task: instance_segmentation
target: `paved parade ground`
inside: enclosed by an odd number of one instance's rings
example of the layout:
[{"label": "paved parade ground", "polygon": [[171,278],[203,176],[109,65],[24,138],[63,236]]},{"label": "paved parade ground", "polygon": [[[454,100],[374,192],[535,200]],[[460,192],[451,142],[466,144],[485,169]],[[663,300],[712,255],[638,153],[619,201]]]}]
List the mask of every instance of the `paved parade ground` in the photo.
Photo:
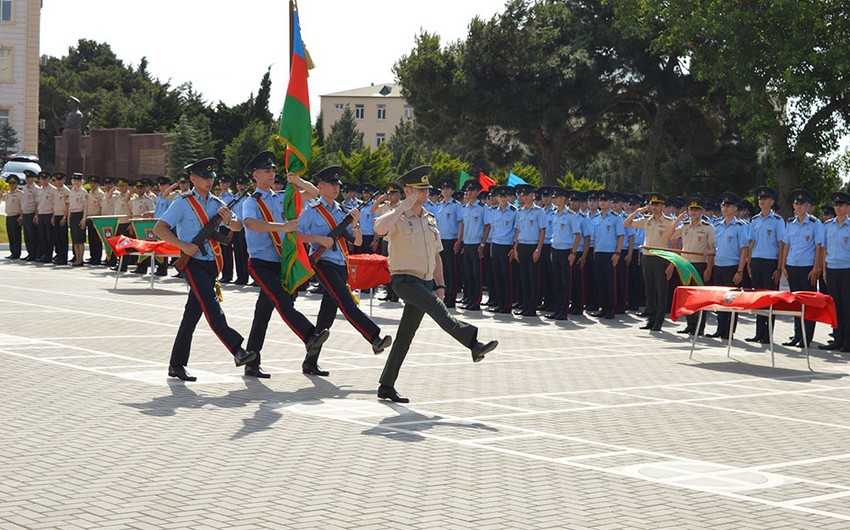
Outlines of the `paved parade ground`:
[{"label": "paved parade ground", "polygon": [[[407,406],[376,400],[376,388],[386,354],[374,356],[368,343],[339,315],[319,363],[332,374],[325,379],[300,374],[303,345],[274,314],[262,360],[271,380],[246,379],[202,319],[195,336],[189,368],[200,380],[190,384],[166,377],[167,361],[188,291],[181,280],[168,277],[149,290],[148,279],[125,273],[114,291],[114,272],[105,269],[58,267],[0,260],[2,401],[0,528],[475,528],[653,529],[658,528],[850,528],[850,355],[812,350],[812,373],[800,349],[777,346],[776,369],[771,368],[767,347],[743,342],[755,331],[752,318],[742,318],[731,360],[719,339],[701,339],[692,361],[688,359],[690,342],[674,332],[685,325],[667,322],[662,334],[638,330],[641,320],[630,314],[611,322],[579,317],[567,322],[456,311],[481,328],[481,340],[499,339],[500,347],[479,364],[426,317],[396,384],[399,392],[412,398]],[[231,325],[247,337],[257,293],[256,288],[225,286],[223,308]],[[373,311],[376,322],[394,337],[402,304],[375,301]],[[295,305],[314,322],[319,306],[319,295],[301,296]],[[792,335],[789,319],[778,320],[775,338],[780,343]],[[829,330],[818,323],[816,342],[824,343]]]}]

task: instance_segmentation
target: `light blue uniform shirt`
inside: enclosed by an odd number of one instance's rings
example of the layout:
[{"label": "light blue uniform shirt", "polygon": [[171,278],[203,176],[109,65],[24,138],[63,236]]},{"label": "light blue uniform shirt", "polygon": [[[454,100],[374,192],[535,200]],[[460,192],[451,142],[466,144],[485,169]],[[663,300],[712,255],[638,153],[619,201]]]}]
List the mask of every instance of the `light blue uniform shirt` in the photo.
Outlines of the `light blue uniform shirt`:
[{"label": "light blue uniform shirt", "polygon": [[[604,215],[600,214],[596,223],[595,230],[595,236],[594,251],[606,253],[616,251],[618,236],[625,236],[625,230],[622,219],[616,214],[610,210]],[[626,246],[624,241],[623,247]]]},{"label": "light blue uniform shirt", "polygon": [[[645,228],[633,228],[635,237],[634,241],[634,245],[635,249],[643,245],[645,241]],[[635,220],[640,219],[644,216],[642,214],[638,214],[635,218]]]},{"label": "light blue uniform shirt", "polygon": [[581,234],[581,218],[575,213],[566,208],[558,214],[556,207],[549,216],[552,236],[552,248],[555,250],[567,250],[573,248],[576,234]]},{"label": "light blue uniform shirt", "polygon": [[220,199],[226,203],[227,204],[233,199],[236,197],[236,194],[232,193],[228,187],[227,189],[223,191],[218,195]]},{"label": "light blue uniform shirt", "polygon": [[824,224],[824,229],[825,235],[824,242],[824,246],[827,250],[826,261],[827,267],[831,269],[845,269],[850,268],[850,217],[844,219],[843,224],[839,226],[836,218],[831,220]]},{"label": "light blue uniform shirt", "polygon": [[371,212],[371,208],[374,203],[374,199],[370,199],[361,210],[361,214],[359,222],[362,234],[365,236],[374,236],[375,234],[374,224],[375,220],[375,214]]},{"label": "light blue uniform shirt", "polygon": [[[200,232],[203,226],[194,210],[185,196],[181,195],[172,201],[170,205],[160,219],[176,231],[178,239],[189,243]],[[195,197],[210,218],[217,214],[219,208],[227,205],[222,201],[209,192],[206,202],[197,191],[192,190],[191,195]],[[196,254],[193,258],[203,261],[213,261],[214,257],[208,240],[204,242],[203,249],[205,255],[201,253]],[[232,211],[232,220],[237,219],[236,213]]]},{"label": "light blue uniform shirt", "polygon": [[816,250],[816,245],[823,245],[824,239],[824,230],[821,221],[807,214],[804,220],[801,224],[796,216],[786,227],[784,242],[789,245],[789,249],[786,260],[786,266],[806,267],[810,267],[814,265]]},{"label": "light blue uniform shirt", "polygon": [[[318,212],[317,205],[322,204],[330,212],[337,224],[342,221],[346,214],[335,200],[332,204],[329,204],[322,199],[311,201],[304,209],[299,218],[298,227],[298,231],[306,234],[323,236],[327,236],[331,229],[324,217]],[[336,250],[332,247],[328,248],[321,256],[320,261],[328,261],[335,264],[345,266],[346,264],[344,256],[338,244]],[[320,245],[316,243],[311,243],[311,252],[317,249]],[[347,230],[351,233],[352,229],[350,225]]]},{"label": "light blue uniform shirt", "polygon": [[[283,202],[283,193],[277,193],[272,190],[266,192],[258,190],[254,195],[242,201],[242,220],[248,219],[265,220],[259,207],[257,195],[263,200],[272,215],[273,222],[283,223],[287,221],[283,214],[284,207]],[[250,258],[274,262],[280,262],[280,254],[274,244],[271,233],[254,231],[244,227],[247,247]],[[281,238],[285,238],[286,234],[280,233]]]},{"label": "light blue uniform shirt", "polygon": [[517,211],[515,223],[516,223],[517,239],[518,243],[523,244],[537,244],[539,240],[541,229],[545,232],[546,222],[543,211],[540,207],[532,205],[531,209],[523,208]]},{"label": "light blue uniform shirt", "polygon": [[737,218],[733,218],[728,224],[723,220],[714,225],[716,250],[715,259],[715,265],[721,267],[736,266],[739,264],[740,254],[743,248],[747,248],[749,244],[749,226],[745,223]]},{"label": "light blue uniform shirt", "polygon": [[485,216],[484,214],[485,225],[490,225],[491,227],[487,237],[487,242],[488,244],[493,242],[493,228],[491,222],[491,216],[492,212],[495,208],[489,205],[485,205]]},{"label": "light blue uniform shirt", "polygon": [[167,210],[173,201],[170,201],[164,198],[161,193],[156,195],[155,209],[154,212],[154,218],[161,219],[161,217]]},{"label": "light blue uniform shirt", "polygon": [[486,207],[478,200],[473,203],[469,203],[462,208],[463,216],[463,225],[464,229],[462,241],[463,244],[480,244],[483,238],[485,227],[485,217]]},{"label": "light blue uniform shirt", "polygon": [[778,259],[779,251],[779,243],[785,240],[785,221],[780,217],[771,211],[766,217],[760,213],[751,220],[750,227],[750,240],[755,242],[752,253],[751,258],[772,259]]},{"label": "light blue uniform shirt", "polygon": [[[636,230],[632,227],[624,227],[625,232],[624,236],[624,240],[622,248],[623,251],[629,251],[629,241],[631,237],[635,236]],[[628,216],[625,212],[625,209],[618,214],[622,224]],[[633,248],[637,248],[638,245],[635,237],[635,241],[633,243]]]},{"label": "light blue uniform shirt", "polygon": [[[432,202],[428,199],[423,206],[424,209],[436,217],[438,211],[440,207],[440,203],[436,202]],[[362,221],[361,224],[362,226]]]},{"label": "light blue uniform shirt", "polygon": [[507,204],[504,210],[497,206],[490,213],[490,220],[492,240],[493,244],[506,245],[512,245],[515,237],[515,226],[517,211],[514,206]]},{"label": "light blue uniform shirt", "polygon": [[462,206],[458,201],[451,199],[452,200],[440,204],[435,215],[440,236],[442,240],[451,239],[457,239],[459,232],[459,228],[462,217]]},{"label": "light blue uniform shirt", "polygon": [[589,221],[589,231],[590,239],[589,243],[591,248],[595,248],[596,232],[596,228],[599,222],[601,214],[597,209],[596,211],[587,213],[587,217]]},{"label": "light blue uniform shirt", "polygon": [[585,249],[585,241],[587,237],[593,237],[592,232],[593,226],[593,222],[589,216],[586,212],[584,213],[580,213],[581,219],[580,224],[582,231],[582,236],[580,244],[576,252],[583,252]]},{"label": "light blue uniform shirt", "polygon": [[553,236],[552,233],[552,229],[553,217],[557,209],[554,205],[550,205],[549,209],[543,208],[543,210],[545,221],[545,225],[546,231],[543,243],[551,245]]}]

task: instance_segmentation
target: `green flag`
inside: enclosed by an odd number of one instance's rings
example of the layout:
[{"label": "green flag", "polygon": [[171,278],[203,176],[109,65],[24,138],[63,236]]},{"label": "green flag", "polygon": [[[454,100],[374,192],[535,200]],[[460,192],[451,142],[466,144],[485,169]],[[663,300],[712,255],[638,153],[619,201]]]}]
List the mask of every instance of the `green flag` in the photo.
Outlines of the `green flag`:
[{"label": "green flag", "polygon": [[676,268],[683,286],[691,285],[693,283],[703,287],[704,283],[698,272],[693,265],[676,252],[651,249],[647,249],[647,252],[662,258],[672,263]]},{"label": "green flag", "polygon": [[464,186],[464,185],[467,181],[471,180],[471,178],[467,172],[463,170],[460,170],[459,180],[457,190],[462,190]]},{"label": "green flag", "polygon": [[117,236],[117,231],[120,219],[127,216],[91,216],[87,218],[91,220],[94,226],[98,235],[101,240],[106,251],[107,259],[110,259],[112,255],[112,250],[107,241],[109,238]]}]

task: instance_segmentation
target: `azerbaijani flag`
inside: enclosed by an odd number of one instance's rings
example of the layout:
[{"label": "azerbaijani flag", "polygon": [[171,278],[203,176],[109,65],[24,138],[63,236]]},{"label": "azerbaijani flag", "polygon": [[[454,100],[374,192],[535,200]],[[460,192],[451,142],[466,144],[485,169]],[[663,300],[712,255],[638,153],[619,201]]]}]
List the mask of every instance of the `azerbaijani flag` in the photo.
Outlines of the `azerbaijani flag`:
[{"label": "azerbaijani flag", "polygon": [[678,273],[683,286],[687,286],[693,283],[703,287],[704,283],[698,272],[693,265],[676,252],[653,249],[646,249],[647,252],[662,258],[672,263],[675,267]]},{"label": "azerbaijani flag", "polygon": [[[279,134],[287,147],[285,165],[287,171],[302,175],[306,173],[309,165],[311,154],[312,128],[310,115],[307,78],[307,67],[297,11],[291,2],[292,32],[292,54],[290,78],[281,118]],[[305,248],[296,232],[287,232],[281,250],[281,285],[291,295],[314,274]],[[287,183],[284,198],[284,216],[288,219],[298,219],[302,209],[302,203],[299,190],[291,183]]]},{"label": "azerbaijani flag", "polygon": [[479,171],[479,181],[482,187],[482,190],[487,191],[492,187],[497,185],[498,183],[494,180],[489,177],[480,170]]}]

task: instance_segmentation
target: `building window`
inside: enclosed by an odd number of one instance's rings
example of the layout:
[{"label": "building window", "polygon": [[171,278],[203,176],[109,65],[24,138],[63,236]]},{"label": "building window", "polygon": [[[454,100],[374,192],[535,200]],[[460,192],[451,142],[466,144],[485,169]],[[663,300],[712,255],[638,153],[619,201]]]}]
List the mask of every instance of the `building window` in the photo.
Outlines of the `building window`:
[{"label": "building window", "polygon": [[356,104],[355,107],[355,119],[359,119],[360,120],[365,119],[365,110],[364,105],[360,104]]},{"label": "building window", "polygon": [[376,133],[376,147],[381,145],[381,144],[385,142],[386,138],[384,133]]},{"label": "building window", "polygon": [[344,109],[344,104],[342,103],[335,103],[334,105],[334,109],[337,111],[343,111]]},{"label": "building window", "polygon": [[10,114],[10,109],[6,108],[0,108],[0,127],[7,125],[11,125]]},{"label": "building window", "polygon": [[377,119],[380,120],[386,120],[386,105],[382,104],[378,104],[380,105],[377,105]]},{"label": "building window", "polygon": [[405,106],[403,112],[404,117],[405,119],[409,119],[413,117],[413,111],[412,107],[408,106]]},{"label": "building window", "polygon": [[12,22],[12,0],[0,0],[0,22]]},{"label": "building window", "polygon": [[13,52],[12,48],[0,48],[0,82],[13,82],[13,76],[12,67],[13,63]]}]

